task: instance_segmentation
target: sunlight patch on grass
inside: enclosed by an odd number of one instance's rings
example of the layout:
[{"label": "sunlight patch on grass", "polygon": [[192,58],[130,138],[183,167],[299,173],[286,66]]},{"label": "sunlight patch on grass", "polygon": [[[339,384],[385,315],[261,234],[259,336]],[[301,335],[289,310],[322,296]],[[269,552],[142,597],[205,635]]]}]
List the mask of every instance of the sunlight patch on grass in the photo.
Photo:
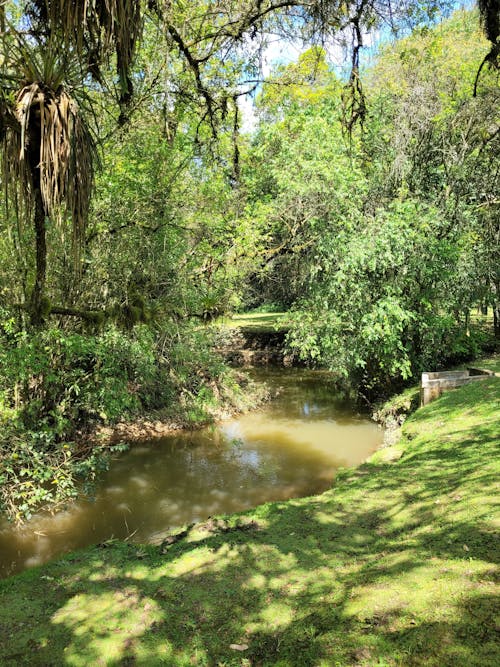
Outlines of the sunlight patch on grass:
[{"label": "sunlight patch on grass", "polygon": [[144,597],[136,587],[128,587],[121,590],[111,591],[97,595],[91,594],[82,594],[74,596],[52,616],[51,622],[56,625],[60,624],[71,631],[73,639],[65,648],[65,663],[77,667],[91,664],[97,655],[105,661],[119,660],[131,647],[135,638],[139,637],[156,621],[162,619],[162,613],[155,601]]},{"label": "sunlight patch on grass", "polygon": [[238,557],[238,551],[227,544],[225,544],[215,552],[205,546],[199,549],[182,557],[175,561],[171,571],[171,576],[178,577],[194,573],[200,573],[208,569],[212,571],[219,571],[224,569],[233,561]]},{"label": "sunlight patch on grass", "polygon": [[285,312],[275,312],[271,313],[251,313],[239,314],[232,317],[225,317],[218,320],[217,323],[227,328],[239,328],[244,331],[253,332],[273,332],[277,330],[284,330],[286,326],[283,319],[286,314]]},{"label": "sunlight patch on grass", "polygon": [[282,602],[269,602],[266,607],[261,613],[258,621],[250,625],[251,632],[255,632],[261,630],[273,629],[286,627],[291,623],[294,616],[293,610],[287,605]]}]

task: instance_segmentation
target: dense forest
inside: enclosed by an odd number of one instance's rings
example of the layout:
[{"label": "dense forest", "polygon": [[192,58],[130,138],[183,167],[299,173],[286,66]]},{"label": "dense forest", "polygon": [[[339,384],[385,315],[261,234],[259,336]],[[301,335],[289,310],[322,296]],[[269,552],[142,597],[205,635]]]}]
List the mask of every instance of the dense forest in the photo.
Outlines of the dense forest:
[{"label": "dense forest", "polygon": [[[346,387],[372,401],[421,373],[475,357],[483,349],[494,349],[500,338],[500,159],[499,16],[496,2],[451,12],[453,3],[319,2],[232,1],[208,2],[74,2],[36,0],[1,3],[0,100],[1,183],[4,200],[0,213],[0,507],[13,519],[22,520],[41,504],[58,504],[76,495],[80,479],[92,480],[105,464],[106,444],[88,438],[98,426],[158,411],[165,417],[203,422],[217,404],[241,405],[246,382],[215,354],[217,318],[256,309],[286,312],[287,349],[297,362],[330,369]],[[299,51],[266,65],[265,54],[277,38]],[[378,54],[364,57],[371,34],[379,40]],[[332,53],[345,53],[345,67],[333,64]]]}]

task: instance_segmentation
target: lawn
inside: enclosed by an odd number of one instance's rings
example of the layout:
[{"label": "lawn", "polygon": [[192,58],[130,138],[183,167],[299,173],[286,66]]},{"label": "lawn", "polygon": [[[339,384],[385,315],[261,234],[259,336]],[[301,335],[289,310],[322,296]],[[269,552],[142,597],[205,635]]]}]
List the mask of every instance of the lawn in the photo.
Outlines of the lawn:
[{"label": "lawn", "polygon": [[248,313],[235,315],[231,317],[221,318],[218,322],[224,326],[230,328],[239,328],[245,333],[271,333],[277,331],[285,330],[286,326],[280,321],[287,313],[283,312],[263,313],[255,312],[257,313]]}]

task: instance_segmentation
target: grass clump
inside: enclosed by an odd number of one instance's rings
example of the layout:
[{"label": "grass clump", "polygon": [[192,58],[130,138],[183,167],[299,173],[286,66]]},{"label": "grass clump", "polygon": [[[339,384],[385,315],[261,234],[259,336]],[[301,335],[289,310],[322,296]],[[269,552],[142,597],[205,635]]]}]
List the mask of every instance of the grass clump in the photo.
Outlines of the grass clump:
[{"label": "grass clump", "polygon": [[376,457],[359,468],[342,472],[332,490],[319,496],[263,505],[241,515],[211,520],[188,529],[183,537],[157,546],[140,547],[121,543],[93,547],[0,583],[1,665],[160,665],[322,667],[338,666],[492,667],[498,663],[495,624],[497,580],[494,514],[500,432],[500,379],[495,377],[454,390],[411,415],[403,426],[402,455],[396,462],[380,462]]}]

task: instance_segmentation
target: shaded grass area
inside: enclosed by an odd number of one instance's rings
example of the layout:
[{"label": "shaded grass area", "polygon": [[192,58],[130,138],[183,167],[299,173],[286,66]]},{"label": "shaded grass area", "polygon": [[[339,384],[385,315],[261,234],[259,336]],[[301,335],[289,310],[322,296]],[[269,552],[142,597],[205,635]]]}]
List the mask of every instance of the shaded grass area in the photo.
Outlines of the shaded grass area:
[{"label": "shaded grass area", "polygon": [[181,539],[163,547],[141,547],[120,543],[96,546],[0,583],[0,665],[131,665],[296,666],[375,665],[493,667],[499,659],[495,619],[499,553],[495,539],[495,485],[498,478],[498,447],[500,443],[500,378],[492,378],[448,393],[415,413],[404,424],[399,461],[384,463],[379,453],[360,468],[341,472],[333,489],[319,496],[263,505],[250,512],[195,526]]}]

